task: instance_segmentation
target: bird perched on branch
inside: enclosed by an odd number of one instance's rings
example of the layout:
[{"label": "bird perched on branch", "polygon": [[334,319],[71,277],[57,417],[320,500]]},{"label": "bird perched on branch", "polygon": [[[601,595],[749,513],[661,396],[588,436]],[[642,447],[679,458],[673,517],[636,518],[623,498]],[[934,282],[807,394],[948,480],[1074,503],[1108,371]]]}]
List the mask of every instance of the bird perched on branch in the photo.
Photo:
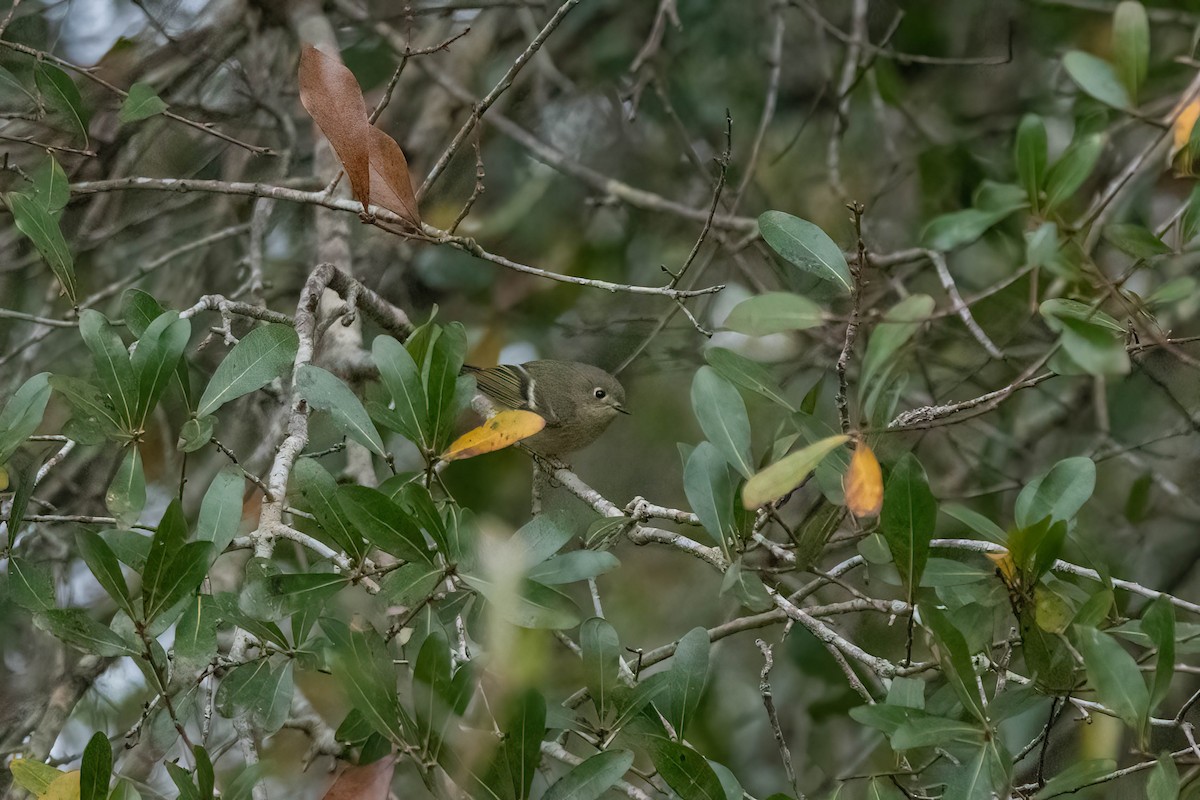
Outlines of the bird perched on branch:
[{"label": "bird perched on branch", "polygon": [[625,393],[620,381],[603,370],[585,363],[551,360],[537,360],[518,365],[503,365],[491,368],[463,366],[463,373],[475,375],[478,391],[501,408],[531,411],[546,419],[546,428],[523,442],[531,449],[544,456],[555,457],[582,449],[596,440],[619,414],[630,414],[624,407]]}]

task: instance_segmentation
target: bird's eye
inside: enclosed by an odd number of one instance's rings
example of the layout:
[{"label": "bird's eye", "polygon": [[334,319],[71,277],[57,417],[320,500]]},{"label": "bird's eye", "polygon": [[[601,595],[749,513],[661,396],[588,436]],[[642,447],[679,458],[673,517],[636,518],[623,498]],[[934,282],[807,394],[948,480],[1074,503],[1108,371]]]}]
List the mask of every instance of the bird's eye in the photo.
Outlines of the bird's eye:
[{"label": "bird's eye", "polygon": [[593,394],[596,399],[604,399],[607,395],[606,391],[601,388],[595,388]]}]

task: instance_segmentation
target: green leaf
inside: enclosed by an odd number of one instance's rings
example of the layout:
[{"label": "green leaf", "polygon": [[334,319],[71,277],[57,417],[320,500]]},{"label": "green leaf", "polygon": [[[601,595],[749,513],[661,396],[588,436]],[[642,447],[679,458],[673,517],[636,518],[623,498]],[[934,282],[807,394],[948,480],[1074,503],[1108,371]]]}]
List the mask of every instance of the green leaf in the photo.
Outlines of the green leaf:
[{"label": "green leaf", "polygon": [[890,740],[892,748],[897,751],[926,747],[938,747],[953,743],[980,743],[986,739],[987,732],[976,723],[971,723],[940,717],[927,716],[912,718],[901,724],[891,735]]},{"label": "green leaf", "polygon": [[1148,718],[1167,696],[1174,673],[1175,665],[1175,624],[1174,607],[1167,597],[1160,595],[1150,606],[1142,617],[1142,629],[1150,638],[1157,650],[1156,663],[1151,689],[1147,716]]},{"label": "green leaf", "polygon": [[1180,793],[1180,780],[1178,769],[1169,753],[1164,753],[1158,758],[1157,763],[1148,776],[1146,787],[1146,800],[1178,800]]},{"label": "green leaf", "polygon": [[94,619],[84,609],[49,609],[35,616],[35,623],[66,643],[86,652],[105,657],[130,656],[138,655],[141,651],[131,645],[113,630]]},{"label": "green leaf", "polygon": [[280,324],[267,324],[251,331],[230,351],[215,371],[202,396],[196,411],[196,417],[210,415],[227,402],[259,389],[276,379],[286,375],[295,358],[298,346],[298,337],[293,327]]},{"label": "green leaf", "polygon": [[88,127],[90,115],[85,107],[77,87],[68,74],[56,66],[39,60],[35,68],[35,80],[37,88],[50,111],[77,132],[85,143],[89,142]]},{"label": "green leaf", "polygon": [[611,571],[620,566],[620,562],[613,553],[590,550],[578,550],[554,556],[529,570],[527,575],[530,579],[546,585],[555,585],[566,584],[596,577]]},{"label": "green leaf", "polygon": [[672,667],[668,672],[667,687],[656,703],[664,716],[680,738],[684,737],[688,725],[695,716],[706,684],[709,661],[710,645],[708,633],[702,626],[692,629],[679,640],[672,662]]},{"label": "green leaf", "polygon": [[1014,513],[1017,524],[1022,527],[1028,527],[1049,516],[1054,521],[1070,521],[1091,496],[1095,488],[1096,472],[1095,463],[1085,455],[1059,461],[1048,471],[1039,475],[1023,488],[1016,501]]},{"label": "green leaf", "polygon": [[971,243],[978,239],[991,228],[1025,205],[1023,201],[1020,205],[1014,205],[994,210],[971,208],[948,213],[930,220],[921,232],[922,246],[933,250],[950,251]]},{"label": "green leaf", "polygon": [[997,797],[1007,797],[1011,783],[1012,760],[995,738],[990,738],[967,760],[953,770],[941,800],[992,800]]},{"label": "green leaf", "polygon": [[542,796],[542,800],[598,800],[610,788],[615,785],[632,766],[635,754],[627,750],[610,750],[593,755],[578,765],[551,786]]},{"label": "green leaf", "polygon": [[19,606],[29,611],[36,612],[54,608],[55,604],[55,592],[53,579],[49,571],[44,565],[31,562],[23,558],[13,557],[9,559],[7,591],[10,599]]},{"label": "green leaf", "polygon": [[30,240],[51,268],[67,297],[73,305],[77,302],[77,291],[73,257],[55,216],[44,208],[34,197],[19,193],[9,193],[4,197],[12,213],[15,227]]},{"label": "green leaf", "polygon": [[129,527],[136,522],[145,506],[146,500],[145,478],[139,449],[136,444],[130,444],[105,495],[105,506],[122,527]]},{"label": "green leaf", "polygon": [[453,704],[450,652],[446,638],[439,630],[428,635],[422,644],[413,668],[413,702],[415,722],[422,739],[421,743],[426,753],[435,755]]},{"label": "green leaf", "polygon": [[86,345],[92,354],[100,383],[111,399],[124,430],[132,432],[140,419],[137,415],[136,381],[127,350],[117,331],[103,314],[91,309],[85,309],[80,315],[80,331]]},{"label": "green leaf", "polygon": [[1088,134],[1072,144],[1046,173],[1046,200],[1042,211],[1048,214],[1075,194],[1092,172],[1105,145],[1104,134]]},{"label": "green leaf", "polygon": [[692,452],[686,462],[683,475],[685,494],[692,509],[699,518],[702,525],[715,542],[724,546],[736,537],[734,514],[734,485],[725,456],[711,442],[701,442]]},{"label": "green leaf", "polygon": [[155,92],[151,85],[141,82],[132,84],[119,112],[119,121],[124,124],[142,120],[162,113],[168,106]]},{"label": "green leaf", "polygon": [[466,332],[462,324],[456,323],[443,327],[430,322],[418,329],[409,339],[406,344],[415,362],[420,365],[428,416],[422,426],[426,440],[431,441],[433,452],[442,452],[448,441],[461,408],[469,403],[473,392],[465,391],[474,385],[474,379],[470,376],[459,377],[466,349]]},{"label": "green leaf", "polygon": [[1130,98],[1136,98],[1148,72],[1150,41],[1149,22],[1145,9],[1140,2],[1126,0],[1117,5],[1113,15],[1112,41],[1117,73]]},{"label": "green leaf", "polygon": [[313,572],[308,573],[277,574],[267,578],[266,585],[279,601],[285,616],[299,613],[308,608],[321,608],[326,601],[335,595],[348,585],[349,580],[346,576],[329,572]]},{"label": "green leaf", "polygon": [[84,750],[81,762],[80,787],[79,800],[108,800],[109,786],[112,774],[113,759],[111,745],[103,732],[97,731],[90,739]]},{"label": "green leaf", "polygon": [[694,412],[706,437],[724,457],[726,461],[745,477],[749,477],[754,472],[750,447],[750,424],[744,401],[736,388],[710,367],[704,365],[695,373],[691,390],[691,400]]},{"label": "green leaf", "polygon": [[334,676],[338,678],[352,704],[374,729],[399,747],[405,744],[407,732],[412,730],[413,725],[401,708],[397,694],[395,669],[383,638],[372,627],[365,630],[351,630],[342,622],[330,619],[321,619],[320,626],[331,643],[327,656]]},{"label": "green leaf", "polygon": [[797,411],[794,407],[784,396],[782,391],[766,367],[730,350],[719,347],[710,347],[705,350],[705,359],[719,374],[741,387],[757,393],[791,412]]},{"label": "green leaf", "polygon": [[1135,731],[1142,732],[1148,711],[1150,696],[1137,664],[1133,657],[1121,647],[1116,640],[1092,627],[1076,627],[1079,650],[1083,658],[1089,682],[1095,690],[1097,699],[1106,706]]},{"label": "green leaf", "polygon": [[202,417],[188,419],[181,428],[179,438],[176,445],[177,449],[185,453],[196,452],[211,442],[215,428],[216,418],[213,414]]},{"label": "green leaf", "polygon": [[620,650],[618,635],[613,627],[603,618],[593,617],[583,622],[580,628],[579,639],[582,655],[584,682],[597,713],[597,718],[603,723],[613,708],[614,696],[618,686]]},{"label": "green leaf", "polygon": [[51,213],[57,213],[66,207],[67,201],[71,199],[71,185],[66,173],[62,171],[62,165],[51,155],[47,155],[45,160],[30,177],[34,180],[34,196],[42,207]]},{"label": "green leaf", "polygon": [[135,614],[129,589],[116,556],[104,539],[92,532],[81,532],[76,538],[80,555],[93,575],[108,594],[126,614],[133,618]]},{"label": "green leaf", "polygon": [[214,549],[210,542],[197,542],[185,543],[187,530],[179,500],[174,498],[166,509],[151,543],[143,573],[142,597],[144,622],[148,624],[161,614],[171,608],[199,585],[205,577]]},{"label": "green leaf", "polygon": [[1025,189],[1029,204],[1036,211],[1040,201],[1040,191],[1046,176],[1047,152],[1047,137],[1044,123],[1041,117],[1035,114],[1026,114],[1021,120],[1017,130],[1015,144],[1015,162],[1020,182]]},{"label": "green leaf", "polygon": [[304,458],[298,460],[290,475],[294,487],[299,490],[308,507],[327,537],[354,559],[360,561],[366,553],[366,546],[362,536],[355,530],[337,497],[337,483],[331,474],[314,459]]},{"label": "green leaf", "polygon": [[1086,786],[1116,769],[1116,762],[1112,759],[1090,759],[1077,762],[1072,764],[1049,780],[1034,796],[1034,800],[1045,800],[1054,797],[1073,793]]},{"label": "green leaf", "polygon": [[576,534],[575,526],[567,514],[560,511],[537,515],[515,532],[512,538],[512,543],[521,553],[523,566],[529,568],[542,563],[559,551]]},{"label": "green leaf", "polygon": [[384,445],[360,400],[343,381],[327,371],[311,364],[304,364],[296,371],[295,382],[296,389],[314,410],[329,412],[334,423],[343,434],[380,456],[386,456]]},{"label": "green leaf", "polygon": [[551,588],[527,579],[520,581],[515,592],[509,587],[503,586],[492,580],[466,574],[464,581],[485,597],[502,618],[517,626],[526,628],[559,630],[572,628],[579,624],[581,619],[579,609],[571,598]]},{"label": "green leaf", "polygon": [[503,736],[488,771],[486,782],[489,787],[502,789],[503,796],[523,800],[530,797],[530,788],[541,757],[540,745],[546,730],[546,711],[545,700],[537,690],[530,688],[516,694],[512,699],[501,728]]},{"label": "green leaf", "polygon": [[867,786],[866,795],[867,800],[901,800],[907,796],[897,788],[890,778],[880,777],[873,777],[869,782]]},{"label": "green leaf", "polygon": [[111,401],[103,391],[89,382],[68,376],[54,374],[50,379],[50,385],[66,399],[72,410],[72,418],[70,422],[77,426],[73,438],[79,436],[82,429],[96,436],[80,443],[87,444],[99,444],[106,440],[120,437],[123,427],[116,412],[112,407]]},{"label": "green leaf", "polygon": [[893,468],[885,486],[883,504],[879,522],[880,530],[887,542],[911,603],[921,582],[927,560],[937,516],[937,503],[930,490],[922,466],[916,458],[909,452]]},{"label": "green leaf", "polygon": [[415,523],[401,507],[378,490],[362,486],[347,485],[339,487],[336,492],[337,501],[347,517],[359,534],[389,554],[410,561],[432,563],[432,558],[423,536]]},{"label": "green leaf", "polygon": [[245,482],[241,468],[235,465],[227,465],[215,475],[202,500],[197,522],[196,537],[198,541],[213,542],[214,554],[222,554],[239,532],[242,517]]},{"label": "green leaf", "polygon": [[1060,319],[1048,318],[1048,325],[1060,333],[1061,351],[1054,354],[1048,366],[1057,374],[1066,375],[1088,374],[1093,375],[1123,375],[1129,373],[1131,365],[1128,353],[1124,345],[1124,337],[1117,337],[1104,326],[1093,322],[1084,322],[1073,319]]},{"label": "green leaf", "polygon": [[397,431],[414,443],[428,451],[433,444],[423,428],[429,415],[420,370],[409,351],[392,337],[380,336],[373,341],[372,352],[382,380],[393,400]]},{"label": "green leaf", "polygon": [[757,573],[749,569],[744,568],[740,557],[732,562],[725,572],[720,590],[720,595],[732,594],[740,604],[755,612],[762,612],[774,607],[774,602]]},{"label": "green leaf", "polygon": [[753,509],[784,496],[801,485],[826,456],[849,440],[849,436],[835,435],[820,440],[792,453],[752,476],[743,489],[742,494],[743,505],[748,509]]},{"label": "green leaf", "polygon": [[818,227],[810,222],[779,211],[767,211],[758,217],[758,228],[765,242],[786,260],[804,271],[836,284],[847,294],[851,289],[851,277],[845,258],[840,248]]},{"label": "green leaf", "polygon": [[1116,333],[1124,335],[1126,330],[1122,324],[1106,313],[1090,305],[1078,301],[1059,298],[1054,298],[1042,302],[1039,307],[1039,311],[1053,330],[1061,330],[1061,326],[1056,326],[1058,322],[1070,320],[1094,324]]},{"label": "green leaf", "polygon": [[935,303],[932,297],[922,294],[912,294],[888,310],[871,334],[863,361],[859,386],[860,396],[866,396],[877,377],[884,375],[895,360],[896,354],[916,333],[933,312]]},{"label": "green leaf", "polygon": [[409,606],[427,596],[436,589],[444,575],[444,569],[432,563],[414,562],[404,565],[387,575],[382,581],[381,591],[388,600],[396,605]]},{"label": "green leaf", "polygon": [[1189,196],[1184,213],[1180,221],[1180,240],[1182,244],[1189,244],[1200,231],[1200,183],[1196,183]]},{"label": "green leaf", "polygon": [[652,761],[660,776],[675,793],[683,800],[726,800],[725,791],[712,768],[704,757],[690,747],[673,741],[666,740],[659,743],[650,753]]},{"label": "green leaf", "polygon": [[137,347],[130,359],[131,366],[137,381],[137,400],[135,418],[140,428],[144,426],[145,419],[152,410],[175,372],[190,337],[191,327],[189,319],[180,319],[176,311],[164,313],[153,320],[139,339]]},{"label": "green leaf", "polygon": [[269,659],[263,658],[248,663],[235,666],[224,675],[216,695],[216,706],[222,715],[230,718],[243,714],[247,715],[251,723],[268,735],[277,731],[286,720],[294,692],[293,664],[290,660],[276,667],[272,665]]},{"label": "green leaf", "polygon": [[45,371],[32,376],[25,381],[8,400],[0,414],[0,465],[4,465],[29,436],[33,435],[42,422],[47,404],[51,393],[50,374]]},{"label": "green leaf", "polygon": [[1133,105],[1129,93],[1118,77],[1112,66],[1106,61],[1081,51],[1070,51],[1063,58],[1063,64],[1068,74],[1085,93],[1105,104],[1120,110],[1130,111]]},{"label": "green leaf", "polygon": [[825,321],[822,308],[802,295],[784,292],[769,292],[743,300],[731,310],[723,323],[724,328],[753,336],[761,336],[788,331],[803,330],[820,325]]},{"label": "green leaf", "polygon": [[937,655],[947,682],[952,686],[962,704],[977,720],[986,725],[987,716],[977,689],[973,665],[967,643],[962,634],[938,608],[932,604],[922,603],[919,609],[921,622],[933,635],[937,644]]},{"label": "green leaf", "polygon": [[1143,225],[1128,223],[1115,223],[1104,226],[1102,232],[1103,238],[1115,247],[1134,258],[1141,260],[1172,253],[1172,249],[1157,236]]}]

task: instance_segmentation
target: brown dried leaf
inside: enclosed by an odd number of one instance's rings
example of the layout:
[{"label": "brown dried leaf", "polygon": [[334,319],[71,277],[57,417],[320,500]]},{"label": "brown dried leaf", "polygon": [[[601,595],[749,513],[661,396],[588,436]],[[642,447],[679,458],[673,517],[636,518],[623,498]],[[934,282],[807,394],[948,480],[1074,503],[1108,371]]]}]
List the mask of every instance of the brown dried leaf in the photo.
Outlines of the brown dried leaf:
[{"label": "brown dried leaf", "polygon": [[409,222],[415,227],[420,228],[420,219],[417,202],[405,156],[399,144],[390,136],[375,126],[370,127],[370,183],[373,203],[391,211]]},{"label": "brown dried leaf", "polygon": [[324,796],[324,800],[387,800],[395,767],[395,755],[390,755],[366,765],[349,765],[344,769]]},{"label": "brown dried leaf", "polygon": [[302,48],[299,65],[299,85],[301,102],[322,132],[330,142],[347,175],[353,194],[366,208],[371,201],[371,150],[372,134],[361,89],[353,74],[338,60],[307,44]]},{"label": "brown dried leaf", "polygon": [[480,426],[465,433],[452,443],[441,458],[446,461],[465,459],[504,448],[533,435],[542,430],[546,423],[544,418],[535,413],[521,410],[506,410],[495,415]]},{"label": "brown dried leaf", "polygon": [[880,466],[872,450],[861,440],[857,445],[850,462],[849,467],[843,478],[843,485],[846,507],[857,518],[876,516],[880,513],[883,500],[883,482]]}]

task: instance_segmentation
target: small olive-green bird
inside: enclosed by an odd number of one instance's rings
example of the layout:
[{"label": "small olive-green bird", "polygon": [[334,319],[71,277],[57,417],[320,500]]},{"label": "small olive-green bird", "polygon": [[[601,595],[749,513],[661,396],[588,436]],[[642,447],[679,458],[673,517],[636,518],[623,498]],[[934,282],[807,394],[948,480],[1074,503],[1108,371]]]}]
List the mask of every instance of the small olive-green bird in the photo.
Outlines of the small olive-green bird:
[{"label": "small olive-green bird", "polygon": [[603,370],[584,363],[553,360],[537,360],[518,365],[503,365],[492,368],[463,367],[463,372],[474,375],[480,392],[501,408],[531,411],[546,419],[545,429],[523,441],[532,450],[546,456],[558,456],[580,450],[595,441],[619,414],[630,414],[624,407],[625,393],[618,379]]}]

